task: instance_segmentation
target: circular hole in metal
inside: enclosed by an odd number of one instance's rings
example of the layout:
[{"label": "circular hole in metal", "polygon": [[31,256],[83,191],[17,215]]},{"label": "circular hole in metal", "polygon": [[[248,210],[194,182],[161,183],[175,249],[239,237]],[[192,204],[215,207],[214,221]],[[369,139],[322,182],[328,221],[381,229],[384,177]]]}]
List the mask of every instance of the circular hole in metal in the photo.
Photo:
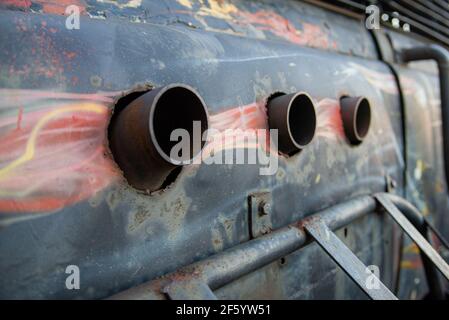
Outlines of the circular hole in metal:
[{"label": "circular hole in metal", "polygon": [[[156,147],[163,157],[170,162],[172,149],[179,141],[179,136],[174,142],[170,139],[172,132],[177,129],[183,129],[188,134],[189,144],[188,152],[184,152],[176,155],[178,161],[189,161],[199,154],[205,143],[202,139],[202,135],[208,129],[208,118],[206,108],[200,97],[193,91],[188,88],[179,86],[169,88],[161,93],[156,102],[151,120],[153,141]],[[195,129],[194,122],[198,121],[198,130]]]}]

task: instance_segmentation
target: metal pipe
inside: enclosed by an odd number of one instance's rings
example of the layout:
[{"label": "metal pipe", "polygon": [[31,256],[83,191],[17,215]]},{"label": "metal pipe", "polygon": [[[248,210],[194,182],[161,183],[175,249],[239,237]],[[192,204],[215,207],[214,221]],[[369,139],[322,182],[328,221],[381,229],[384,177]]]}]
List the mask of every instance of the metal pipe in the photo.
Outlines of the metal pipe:
[{"label": "metal pipe", "polygon": [[[260,268],[301,248],[313,240],[304,230],[303,225],[312,220],[319,219],[331,230],[337,230],[347,225],[358,218],[368,213],[376,211],[378,207],[375,199],[370,196],[362,196],[321,211],[306,218],[299,222],[234,247],[203,260],[182,268],[172,273],[117,294],[108,299],[163,299],[167,298],[166,294],[171,297],[181,296],[185,298],[194,297],[213,297],[212,291],[217,289],[236,279]],[[390,194],[386,194],[391,201],[410,221],[420,232],[428,238],[425,220],[416,208],[404,199]],[[439,282],[436,268],[426,256],[422,255],[426,275],[433,298],[441,299],[442,288]],[[192,290],[191,295],[188,290]]]},{"label": "metal pipe", "polygon": [[422,46],[404,49],[400,50],[399,57],[403,62],[408,62],[422,60],[434,60],[438,63],[441,104],[443,146],[446,183],[446,188],[449,188],[449,51],[438,45],[431,45],[427,46]]},{"label": "metal pipe", "polygon": [[277,93],[270,98],[267,103],[268,119],[270,129],[277,129],[279,138],[278,145],[278,150],[287,155],[293,155],[302,149],[313,140],[316,128],[316,109],[312,99],[305,91],[292,94]]},{"label": "metal pipe", "polygon": [[[131,101],[123,110],[118,110],[111,121],[110,128],[110,147],[115,160],[123,172],[125,177],[132,186],[138,189],[148,191],[154,191],[160,188],[173,169],[190,161],[199,154],[204,144],[203,133],[208,129],[208,114],[207,109],[201,97],[191,87],[181,84],[171,84],[148,92]],[[181,152],[172,154],[172,149],[178,142],[173,140],[171,134],[177,129],[181,129],[186,135],[185,148],[181,148]]]},{"label": "metal pipe", "polygon": [[371,108],[369,102],[366,98],[362,97],[351,97],[345,96],[340,99],[341,113],[344,130],[347,137],[351,144],[356,145],[361,143],[368,133],[369,131],[371,120]]},{"label": "metal pipe", "polygon": [[[111,299],[162,299],[166,297],[159,293],[167,286],[174,281],[185,281],[188,277],[193,280],[205,282],[213,291],[242,276],[260,268],[297,250],[306,245],[310,239],[302,228],[300,224],[295,224],[278,230],[256,239],[247,242],[188,266],[168,275],[112,296]],[[363,215],[374,211],[376,207],[376,201],[371,196],[363,196],[321,211],[306,219],[320,217],[333,230],[343,227]]]}]

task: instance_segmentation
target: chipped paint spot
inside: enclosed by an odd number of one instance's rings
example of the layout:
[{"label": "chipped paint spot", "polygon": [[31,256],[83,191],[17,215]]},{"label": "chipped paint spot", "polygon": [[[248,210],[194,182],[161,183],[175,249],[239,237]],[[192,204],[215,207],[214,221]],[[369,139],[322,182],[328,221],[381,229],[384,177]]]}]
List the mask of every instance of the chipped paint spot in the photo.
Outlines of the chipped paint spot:
[{"label": "chipped paint spot", "polygon": [[212,245],[215,251],[218,252],[223,250],[224,245],[221,232],[217,229],[212,227],[211,234]]},{"label": "chipped paint spot", "polygon": [[285,170],[282,168],[278,168],[278,170],[276,174],[276,178],[278,181],[282,181],[285,177],[286,175]]},{"label": "chipped paint spot", "polygon": [[186,177],[180,177],[180,181],[171,188],[169,192],[160,192],[151,195],[151,200],[150,202],[147,194],[138,193],[128,185],[120,185],[117,191],[118,195],[113,196],[120,198],[116,201],[126,198],[127,202],[131,204],[131,209],[128,215],[129,222],[127,229],[131,234],[142,231],[148,235],[147,229],[149,221],[159,223],[165,229],[168,240],[174,242],[182,235],[181,231],[184,225],[184,220],[187,213],[191,207],[192,201],[186,194],[183,185],[182,180]]},{"label": "chipped paint spot", "polygon": [[97,75],[95,75],[90,77],[90,82],[93,87],[101,87],[103,81],[101,77]]}]

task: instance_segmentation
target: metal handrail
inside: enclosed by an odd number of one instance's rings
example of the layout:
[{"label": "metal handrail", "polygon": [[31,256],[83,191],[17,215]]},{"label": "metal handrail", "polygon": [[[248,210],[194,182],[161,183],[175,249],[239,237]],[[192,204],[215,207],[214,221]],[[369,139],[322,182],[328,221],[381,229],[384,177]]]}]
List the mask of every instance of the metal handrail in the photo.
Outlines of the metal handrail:
[{"label": "metal handrail", "polygon": [[[240,277],[258,269],[303,247],[314,240],[304,228],[305,224],[314,219],[318,219],[333,231],[341,228],[349,224],[358,218],[380,209],[376,196],[362,196],[321,211],[298,222],[242,244],[180,269],[172,273],[114,295],[109,299],[212,299],[216,298],[213,291]],[[389,194],[379,194],[386,196],[407,218],[420,233],[429,241],[429,236],[426,221],[416,208],[403,198]],[[431,293],[433,298],[442,299],[443,290],[438,277],[438,271],[434,264],[422,255],[424,268]]]}]

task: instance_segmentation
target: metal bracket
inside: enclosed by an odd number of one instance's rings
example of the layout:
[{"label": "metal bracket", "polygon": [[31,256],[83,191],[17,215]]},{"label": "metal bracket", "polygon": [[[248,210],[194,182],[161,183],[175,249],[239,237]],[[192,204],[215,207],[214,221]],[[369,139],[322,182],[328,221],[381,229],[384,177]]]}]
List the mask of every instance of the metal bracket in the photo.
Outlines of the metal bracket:
[{"label": "metal bracket", "polygon": [[249,217],[251,238],[255,238],[261,236],[268,233],[272,230],[272,225],[271,221],[272,213],[272,200],[270,192],[258,192],[248,196],[248,201]]},{"label": "metal bracket", "polygon": [[[304,223],[304,228],[330,257],[335,261],[356,284],[373,300],[397,300],[397,298],[358,258],[335,234],[321,219],[315,219],[313,218]],[[378,286],[369,287],[367,284],[368,277],[378,283]]]}]

